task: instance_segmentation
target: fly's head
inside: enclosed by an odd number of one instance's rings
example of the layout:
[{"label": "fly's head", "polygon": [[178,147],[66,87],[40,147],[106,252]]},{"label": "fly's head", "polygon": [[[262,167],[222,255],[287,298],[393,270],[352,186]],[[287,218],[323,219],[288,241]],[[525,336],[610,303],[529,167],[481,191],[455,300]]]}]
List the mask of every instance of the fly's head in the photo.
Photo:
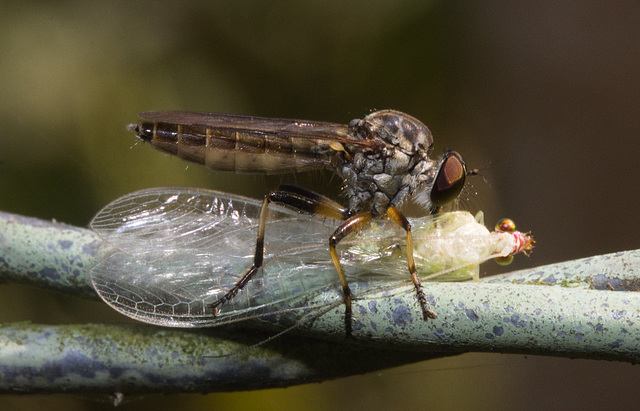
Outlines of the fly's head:
[{"label": "fly's head", "polygon": [[426,164],[425,169],[422,173],[417,173],[416,184],[414,191],[414,199],[417,204],[428,210],[433,214],[438,212],[445,206],[454,202],[458,197],[464,186],[467,175],[474,174],[476,171],[467,171],[466,165],[461,155],[455,151],[446,151],[439,161],[430,164]]}]

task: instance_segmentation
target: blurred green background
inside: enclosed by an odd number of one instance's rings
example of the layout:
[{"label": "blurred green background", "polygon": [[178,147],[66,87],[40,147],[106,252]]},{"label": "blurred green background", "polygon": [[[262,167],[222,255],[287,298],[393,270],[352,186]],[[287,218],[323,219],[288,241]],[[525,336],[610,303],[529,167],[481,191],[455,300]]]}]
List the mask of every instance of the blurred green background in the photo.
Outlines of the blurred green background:
[{"label": "blurred green background", "polygon": [[[137,141],[125,128],[142,111],[165,109],[191,110],[343,122],[366,115],[372,109],[394,108],[412,114],[426,123],[434,134],[436,154],[450,148],[462,153],[470,167],[482,168],[482,177],[474,178],[463,196],[463,208],[485,211],[488,223],[508,215],[524,230],[532,230],[539,244],[530,258],[519,257],[512,268],[521,268],[639,247],[638,197],[640,142],[640,5],[636,2],[443,2],[409,1],[151,2],[56,2],[2,1],[0,19],[0,210],[85,226],[105,203],[139,188],[169,185],[199,186],[259,197],[282,182],[295,182],[337,198],[340,182],[324,174],[266,177],[217,173],[160,153]],[[636,403],[639,368],[617,363],[508,355],[472,354],[319,384],[249,393],[144,397],[125,404],[120,409],[288,409],[386,409],[393,407],[460,409],[620,408]],[[83,322],[125,321],[104,305],[13,285],[0,286],[1,322],[28,320],[53,324]],[[0,409],[112,409],[110,404],[76,396],[0,397]],[[491,263],[484,269],[499,272]]]}]

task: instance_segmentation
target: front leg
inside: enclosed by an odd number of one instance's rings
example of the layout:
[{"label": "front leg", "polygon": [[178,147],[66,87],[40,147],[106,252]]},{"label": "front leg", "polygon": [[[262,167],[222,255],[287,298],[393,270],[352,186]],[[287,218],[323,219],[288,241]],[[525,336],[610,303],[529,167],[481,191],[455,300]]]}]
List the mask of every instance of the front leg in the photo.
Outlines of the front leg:
[{"label": "front leg", "polygon": [[407,232],[407,259],[409,272],[416,291],[416,295],[422,309],[423,317],[425,321],[430,318],[436,318],[436,313],[428,308],[428,304],[419,279],[416,273],[412,242],[411,225],[403,214],[394,207],[392,206],[387,209],[386,218],[387,218],[400,226]]}]

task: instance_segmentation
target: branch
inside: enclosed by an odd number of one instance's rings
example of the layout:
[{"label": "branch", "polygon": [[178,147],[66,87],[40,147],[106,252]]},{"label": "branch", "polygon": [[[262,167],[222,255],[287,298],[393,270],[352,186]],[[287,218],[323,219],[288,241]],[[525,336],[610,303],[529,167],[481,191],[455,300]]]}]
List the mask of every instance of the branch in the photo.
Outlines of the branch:
[{"label": "branch", "polygon": [[[488,278],[478,283],[429,283],[425,288],[430,305],[438,315],[436,320],[423,321],[412,287],[406,284],[390,288],[374,283],[353,283],[357,299],[354,303],[354,339],[344,340],[344,307],[336,306],[312,321],[301,321],[305,314],[276,316],[208,329],[190,330],[170,329],[143,325],[78,325],[48,326],[18,323],[0,327],[0,392],[153,392],[204,392],[254,389],[298,384],[366,372],[430,358],[473,351],[551,355],[639,362],[640,297],[636,291],[640,282],[640,249],[544,266]],[[0,281],[24,283],[90,298],[98,298],[91,285],[90,274],[101,239],[90,230],[0,212]],[[295,327],[293,331],[256,348],[255,343],[274,335],[274,327],[280,330]],[[310,304],[319,302],[325,297],[318,295]]]}]

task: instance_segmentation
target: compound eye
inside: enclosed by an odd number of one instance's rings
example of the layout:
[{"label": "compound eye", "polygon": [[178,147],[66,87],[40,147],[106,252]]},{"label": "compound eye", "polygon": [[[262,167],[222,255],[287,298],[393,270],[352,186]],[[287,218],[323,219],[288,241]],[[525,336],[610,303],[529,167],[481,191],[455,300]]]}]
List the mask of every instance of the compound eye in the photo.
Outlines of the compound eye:
[{"label": "compound eye", "polygon": [[460,154],[454,151],[448,151],[445,154],[442,162],[435,179],[430,195],[432,204],[437,207],[441,207],[451,202],[456,199],[464,186],[466,174],[466,166]]},{"label": "compound eye", "polygon": [[516,231],[516,227],[514,221],[510,219],[506,218],[501,220],[496,224],[495,229],[497,231],[503,232],[512,233]]},{"label": "compound eye", "polygon": [[496,257],[494,260],[500,265],[506,266],[507,265],[512,264],[510,263],[514,260],[514,256],[512,255],[507,255],[509,256],[501,257]]}]

